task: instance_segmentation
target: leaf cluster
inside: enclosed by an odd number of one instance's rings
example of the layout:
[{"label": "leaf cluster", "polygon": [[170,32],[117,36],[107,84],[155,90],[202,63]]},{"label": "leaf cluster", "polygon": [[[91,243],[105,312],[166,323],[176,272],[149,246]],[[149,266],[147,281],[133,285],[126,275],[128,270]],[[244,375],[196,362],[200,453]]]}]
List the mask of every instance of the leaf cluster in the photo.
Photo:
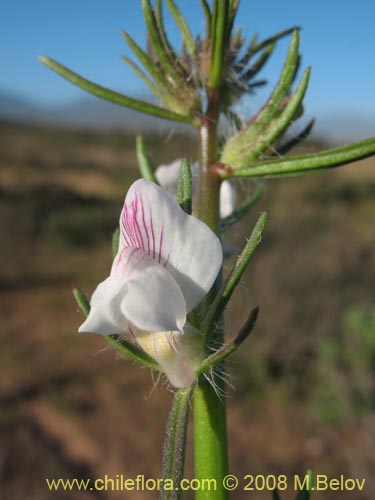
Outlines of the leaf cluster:
[{"label": "leaf cluster", "polygon": [[[133,54],[135,59],[123,55],[123,60],[130,66],[155,96],[160,105],[136,99],[89,81],[56,61],[46,57],[39,58],[43,63],[74,84],[99,97],[129,108],[165,119],[187,123],[199,128],[208,120],[217,122],[222,114],[238,130],[226,142],[218,159],[223,167],[219,173],[221,178],[235,177],[275,177],[308,173],[338,166],[371,155],[375,153],[375,139],[326,152],[294,157],[283,157],[286,153],[309,134],[314,124],[313,119],[294,137],[285,141],[285,135],[290,127],[303,113],[303,100],[309,84],[310,68],[306,69],[293,90],[299,71],[301,59],[299,48],[299,27],[295,26],[281,31],[263,40],[256,34],[247,42],[242,34],[241,27],[235,26],[240,0],[200,0],[205,22],[205,32],[195,37],[175,0],[141,0],[148,36],[145,47],[141,47],[128,32],[122,32],[125,41]],[[291,39],[287,56],[277,84],[266,103],[256,115],[245,123],[236,112],[236,106],[244,95],[253,93],[257,88],[268,83],[258,75],[273,54],[278,42],[289,35]],[[165,24],[163,10],[167,7],[181,35],[182,45],[179,51],[170,41]]]}]

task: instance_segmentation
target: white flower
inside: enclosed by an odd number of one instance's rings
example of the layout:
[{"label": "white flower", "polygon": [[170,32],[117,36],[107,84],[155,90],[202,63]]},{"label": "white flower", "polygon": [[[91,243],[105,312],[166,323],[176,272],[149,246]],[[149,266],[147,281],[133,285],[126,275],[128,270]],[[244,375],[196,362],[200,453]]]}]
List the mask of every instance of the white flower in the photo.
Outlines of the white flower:
[{"label": "white flower", "polygon": [[[155,171],[155,175],[157,180],[167,191],[173,195],[177,194],[178,181],[181,163],[181,159],[177,159],[169,164],[159,166]],[[221,182],[220,193],[220,218],[226,218],[232,214],[236,206],[237,198],[236,190],[230,181],[225,180]],[[198,163],[194,162],[191,166],[193,177],[193,192],[195,193],[197,187],[198,175]]]},{"label": "white flower", "polygon": [[129,334],[162,366],[170,382],[177,387],[189,386],[195,378],[195,373],[201,361],[202,341],[199,333],[186,323],[188,314],[206,295],[214,283],[222,263],[222,248],[219,240],[206,224],[184,212],[170,194],[152,182],[143,179],[135,182],[128,191],[120,219],[120,238],[119,249],[112,266],[110,276],[97,287],[91,299],[91,310],[87,319],[79,328],[79,332],[90,332],[104,335],[117,334]]}]

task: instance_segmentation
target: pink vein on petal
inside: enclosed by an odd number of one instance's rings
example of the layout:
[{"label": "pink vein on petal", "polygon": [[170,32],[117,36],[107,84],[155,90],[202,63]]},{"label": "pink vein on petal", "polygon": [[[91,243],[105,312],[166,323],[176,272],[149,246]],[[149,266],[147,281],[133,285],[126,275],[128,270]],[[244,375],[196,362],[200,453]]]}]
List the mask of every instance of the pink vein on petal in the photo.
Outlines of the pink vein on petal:
[{"label": "pink vein on petal", "polygon": [[132,271],[131,268],[129,271],[128,266],[130,261],[135,252],[139,251],[138,250],[137,248],[133,248],[130,253],[126,252],[126,250],[131,247],[127,247],[122,250],[122,251],[118,256],[115,261],[114,260],[116,271],[121,265],[123,269],[127,274],[129,277]]},{"label": "pink vein on petal", "polygon": [[152,235],[153,253],[153,258],[155,258],[155,236],[153,224],[153,220],[152,216],[151,207],[150,208],[150,215],[151,231]]},{"label": "pink vein on petal", "polygon": [[141,200],[142,214],[142,219],[143,225],[147,239],[147,252],[149,256],[150,254],[150,244],[148,230],[145,219],[145,213],[143,199],[141,195],[140,202]]},{"label": "pink vein on petal", "polygon": [[135,198],[132,202],[132,214],[133,230],[137,241],[138,247],[144,249],[143,244],[142,237],[139,225],[137,218],[138,210],[138,196],[136,192],[135,193]]},{"label": "pink vein on petal", "polygon": [[166,268],[169,262],[170,256],[171,256],[172,248],[169,252],[167,257],[163,265],[164,268]]},{"label": "pink vein on petal", "polygon": [[162,248],[163,244],[163,240],[164,226],[162,226],[161,232],[160,234],[159,249],[159,253],[158,260],[160,264],[161,262]]},{"label": "pink vein on petal", "polygon": [[128,207],[129,206],[125,205],[124,210],[124,216],[123,221],[124,233],[129,239],[129,246],[136,246],[136,242],[134,240],[133,236],[129,222],[129,212]]},{"label": "pink vein on petal", "polygon": [[124,232],[127,237],[127,242],[129,246],[134,246],[139,248],[143,248],[142,242],[142,238],[143,237],[139,236],[140,231],[138,223],[136,218],[137,216],[138,203],[137,200],[137,194],[135,193],[136,199],[131,202],[130,206],[125,205],[124,210],[124,222],[123,226],[124,228]]},{"label": "pink vein on petal", "polygon": [[130,243],[131,244],[130,238],[126,227],[126,206],[125,206],[122,214],[121,221],[121,233],[124,239],[126,244],[131,247]]}]

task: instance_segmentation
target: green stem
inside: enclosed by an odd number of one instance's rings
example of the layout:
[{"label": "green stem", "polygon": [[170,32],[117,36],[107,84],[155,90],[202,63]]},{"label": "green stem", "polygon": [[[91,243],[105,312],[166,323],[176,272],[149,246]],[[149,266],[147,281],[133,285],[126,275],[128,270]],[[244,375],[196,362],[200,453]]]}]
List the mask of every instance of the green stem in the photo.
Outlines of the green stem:
[{"label": "green stem", "polygon": [[218,91],[212,90],[211,102],[207,114],[202,121],[199,131],[200,135],[199,139],[200,143],[199,160],[199,189],[194,212],[195,216],[206,223],[213,231],[217,233],[219,229],[219,196],[220,180],[217,174],[213,172],[211,168],[217,161],[217,123],[219,114],[218,109]]},{"label": "green stem", "polygon": [[[221,376],[222,367],[216,371],[213,383],[216,389],[201,376],[194,395],[194,429],[195,451],[195,478],[200,479],[214,479],[216,483],[215,500],[228,500],[228,493],[223,487],[223,478],[227,473],[228,468],[227,447],[225,393],[225,384]],[[200,169],[199,190],[194,213],[197,217],[205,222],[216,233],[220,233],[219,201],[220,183],[217,174],[213,173],[211,167],[217,163],[217,123],[220,110],[219,91],[212,89],[209,96],[209,103],[206,116],[200,126]],[[196,500],[212,500],[212,491],[206,491],[202,490],[196,492]],[[216,344],[223,343],[223,335],[221,331],[216,331]],[[209,307],[212,296],[205,301],[204,308]],[[220,275],[216,284],[216,290],[220,285]]]},{"label": "green stem", "polygon": [[[223,488],[223,479],[228,473],[227,443],[226,426],[226,416],[224,395],[220,398],[210,384],[206,381],[201,381],[195,390],[194,403],[194,425],[195,447],[195,476],[197,479],[214,480],[216,484],[215,493],[211,491],[203,489],[196,492],[196,500],[227,500],[229,497],[228,491]],[[217,388],[220,392],[224,389],[222,381],[216,382],[221,386]]]}]

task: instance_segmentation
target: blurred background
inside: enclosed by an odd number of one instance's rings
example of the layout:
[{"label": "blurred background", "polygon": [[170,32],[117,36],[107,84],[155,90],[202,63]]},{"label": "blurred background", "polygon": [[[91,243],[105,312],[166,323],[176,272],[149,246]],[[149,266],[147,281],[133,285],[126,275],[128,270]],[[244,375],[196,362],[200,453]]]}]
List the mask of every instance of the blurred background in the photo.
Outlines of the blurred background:
[{"label": "blurred background", "polygon": [[[2,7],[0,58],[0,226],[1,230],[0,289],[1,334],[0,419],[0,500],[67,498],[102,499],[125,497],[122,493],[48,491],[44,478],[137,476],[158,477],[165,422],[172,395],[161,383],[156,388],[149,372],[117,357],[100,336],[75,334],[82,319],[70,291],[78,285],[89,297],[98,282],[106,278],[111,262],[111,239],[127,188],[138,177],[134,147],[136,133],[143,133],[153,164],[167,163],[184,154],[196,159],[196,138],[185,129],[92,99],[42,66],[35,57],[46,54],[96,82],[144,99],[150,97],[118,55],[129,52],[118,31],[123,27],[142,45],[146,35],[139,2],[113,0],[109,2],[9,2]],[[242,350],[228,364],[228,428],[232,474],[303,474],[311,465],[316,473],[367,479],[364,492],[317,492],[316,499],[370,499],[374,490],[374,367],[375,363],[374,260],[375,159],[369,159],[332,172],[266,183],[264,198],[240,226],[225,232],[224,243],[232,242],[239,251],[262,208],[270,208],[270,221],[262,242],[227,314],[227,335],[235,334],[249,309],[259,303],[260,315],[256,329]],[[294,152],[315,151],[375,135],[374,3],[370,0],[303,3],[294,0],[262,2],[243,1],[237,20],[248,37],[257,31],[262,38],[294,25],[302,26],[302,69],[311,64],[314,72],[305,102],[305,112],[296,130],[314,116],[318,119],[313,135]],[[270,84],[242,104],[240,112],[248,117],[261,106],[277,80],[287,49],[287,39],[281,43],[263,74]],[[198,0],[178,1],[195,33],[204,30]],[[239,193],[244,197],[254,192],[254,183],[238,182]],[[172,20],[166,17],[172,41],[181,44]],[[190,433],[186,477],[193,477]],[[132,492],[130,499],[157,498],[156,493]],[[238,490],[232,499],[255,498]],[[258,493],[256,499],[270,498],[270,494]],[[294,497],[290,490],[282,499]],[[229,270],[234,256],[225,265]]]}]

